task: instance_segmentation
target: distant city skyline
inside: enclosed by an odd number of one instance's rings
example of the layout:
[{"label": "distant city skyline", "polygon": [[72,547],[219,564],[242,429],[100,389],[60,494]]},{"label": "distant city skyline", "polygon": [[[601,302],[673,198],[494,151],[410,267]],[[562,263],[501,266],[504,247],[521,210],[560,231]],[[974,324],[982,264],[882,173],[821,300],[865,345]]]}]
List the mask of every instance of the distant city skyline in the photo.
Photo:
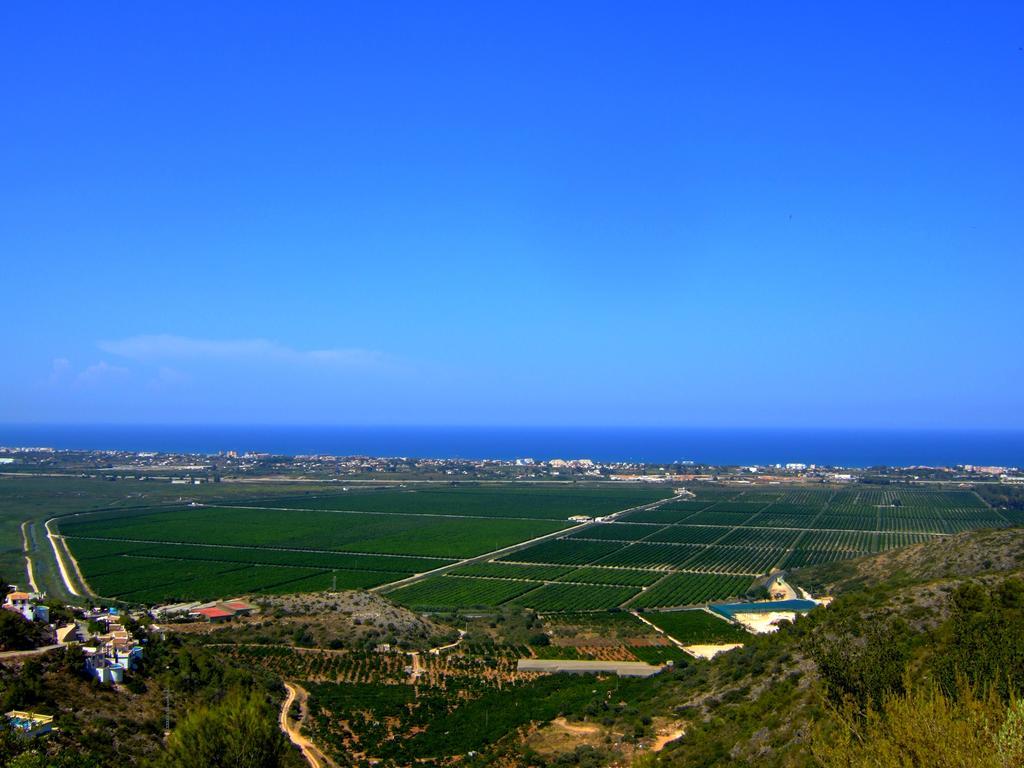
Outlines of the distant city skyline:
[{"label": "distant city skyline", "polygon": [[801,6],[744,8],[655,3],[638,12],[616,5],[381,7],[321,3],[298,11],[275,4],[230,2],[202,8],[0,7],[0,76],[7,106],[0,128],[0,268],[5,324],[0,340],[0,424],[202,424],[479,425],[1024,429],[1024,216],[1021,4]]}]

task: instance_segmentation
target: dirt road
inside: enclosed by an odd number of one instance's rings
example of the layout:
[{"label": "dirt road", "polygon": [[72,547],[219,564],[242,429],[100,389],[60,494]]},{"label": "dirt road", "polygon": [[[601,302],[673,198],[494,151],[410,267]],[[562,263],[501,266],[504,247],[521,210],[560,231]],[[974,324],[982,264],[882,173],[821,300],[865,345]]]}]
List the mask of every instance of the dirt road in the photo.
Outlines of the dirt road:
[{"label": "dirt road", "polygon": [[299,687],[288,682],[283,682],[287,694],[280,711],[279,720],[280,729],[286,734],[291,742],[300,749],[305,759],[312,768],[337,768],[336,764],[324,755],[316,745],[301,733],[300,727],[292,722],[288,713],[293,703],[299,698],[305,712],[305,691]]},{"label": "dirt road", "polygon": [[65,646],[58,644],[54,644],[33,649],[16,651],[10,651],[0,652],[0,661],[20,659],[44,654]]}]

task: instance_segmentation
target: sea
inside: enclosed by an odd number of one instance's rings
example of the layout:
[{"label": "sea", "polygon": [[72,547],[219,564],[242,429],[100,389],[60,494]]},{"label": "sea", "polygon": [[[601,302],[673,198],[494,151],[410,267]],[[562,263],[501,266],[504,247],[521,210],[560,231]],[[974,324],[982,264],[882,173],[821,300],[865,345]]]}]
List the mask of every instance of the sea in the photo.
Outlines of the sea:
[{"label": "sea", "polygon": [[62,449],[146,451],[198,454],[214,454],[228,450],[286,455],[357,455],[432,458],[499,459],[533,458],[537,460],[590,458],[595,461],[664,463],[677,462],[720,465],[772,464],[796,462],[826,466],[859,468],[874,466],[951,466],[963,464],[1016,467],[1024,466],[1024,430],[749,429],[622,427],[430,427],[174,425],[0,425],[0,446],[17,447],[35,446]]}]

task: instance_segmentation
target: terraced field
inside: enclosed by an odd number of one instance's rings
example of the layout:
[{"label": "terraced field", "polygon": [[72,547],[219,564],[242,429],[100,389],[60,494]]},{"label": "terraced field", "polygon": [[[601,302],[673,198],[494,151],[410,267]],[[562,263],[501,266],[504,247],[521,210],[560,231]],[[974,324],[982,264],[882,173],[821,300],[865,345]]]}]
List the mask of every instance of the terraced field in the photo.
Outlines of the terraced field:
[{"label": "terraced field", "polygon": [[[624,596],[618,607],[642,609],[679,608],[742,596],[758,577],[780,568],[792,568],[875,553],[972,528],[1008,526],[1012,522],[971,491],[907,488],[891,489],[813,486],[804,488],[696,488],[696,498],[669,500],[655,507],[632,512],[471,567],[501,569],[488,572],[463,570],[458,573],[533,582],[534,588],[506,600],[545,611],[600,609],[614,596]],[[424,607],[414,589],[391,591],[390,597],[414,607]]]},{"label": "terraced field", "polygon": [[[375,587],[557,532],[576,525],[567,519],[573,515],[601,516],[668,498],[669,490],[607,485],[581,488],[518,486],[394,488],[238,502],[227,506],[194,506],[85,513],[59,518],[59,528],[91,589],[101,596],[142,603],[219,598],[241,593],[305,591]],[[466,566],[468,579],[457,577],[410,592],[416,600],[441,608],[501,603],[574,569],[571,562],[564,565],[539,564],[533,569],[509,571],[501,564],[481,563]],[[524,585],[503,581],[513,575],[527,579]],[[610,542],[612,550],[624,545]]]}]

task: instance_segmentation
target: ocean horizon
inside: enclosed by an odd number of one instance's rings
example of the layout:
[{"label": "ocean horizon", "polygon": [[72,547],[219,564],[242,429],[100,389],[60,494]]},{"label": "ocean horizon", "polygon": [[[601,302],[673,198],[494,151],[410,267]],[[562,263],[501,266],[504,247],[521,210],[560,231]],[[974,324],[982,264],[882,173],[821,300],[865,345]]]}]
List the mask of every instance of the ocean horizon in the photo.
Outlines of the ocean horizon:
[{"label": "ocean horizon", "polygon": [[596,461],[662,463],[689,461],[717,465],[768,464],[795,462],[841,467],[898,466],[952,466],[962,464],[1017,466],[1024,464],[1024,430],[827,429],[602,427],[268,426],[210,425],[0,425],[0,446],[87,450],[155,451],[165,453],[212,454],[230,450],[289,455],[356,455],[509,460],[528,457],[538,460],[588,458]]}]

